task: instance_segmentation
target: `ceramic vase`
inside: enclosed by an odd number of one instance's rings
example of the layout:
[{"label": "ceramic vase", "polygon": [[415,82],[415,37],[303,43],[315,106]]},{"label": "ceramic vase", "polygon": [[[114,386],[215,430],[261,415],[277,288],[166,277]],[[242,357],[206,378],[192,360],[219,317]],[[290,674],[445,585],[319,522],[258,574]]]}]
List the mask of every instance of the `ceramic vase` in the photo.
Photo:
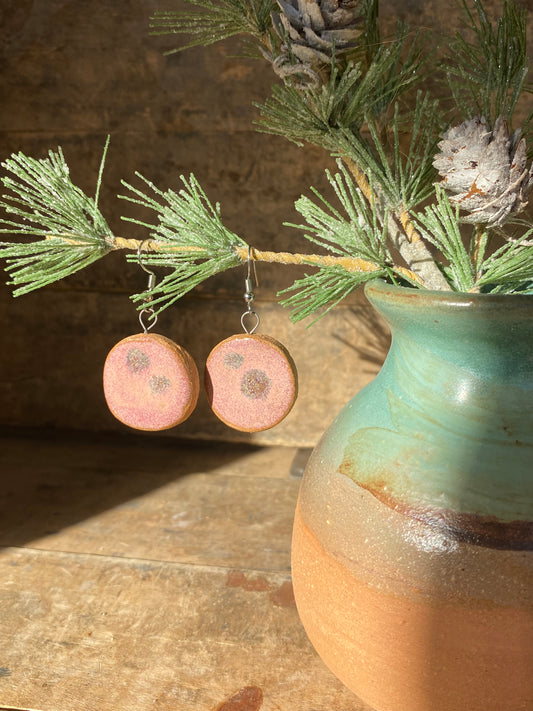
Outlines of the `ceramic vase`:
[{"label": "ceramic vase", "polygon": [[312,454],[302,481],[293,534],[292,571],[297,607],[308,636],[325,663],[357,695],[375,711],[533,711],[533,297],[432,292],[396,287],[377,281],[366,285],[366,296],[391,327],[392,345],[382,370],[338,415]]}]

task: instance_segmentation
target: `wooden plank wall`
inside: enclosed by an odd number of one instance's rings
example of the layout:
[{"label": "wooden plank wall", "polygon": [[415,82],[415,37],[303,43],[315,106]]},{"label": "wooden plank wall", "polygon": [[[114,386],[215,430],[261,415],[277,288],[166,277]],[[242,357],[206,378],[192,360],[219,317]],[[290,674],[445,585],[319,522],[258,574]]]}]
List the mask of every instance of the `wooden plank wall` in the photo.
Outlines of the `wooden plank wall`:
[{"label": "wooden plank wall", "polygon": [[[3,0],[0,9],[0,97],[0,157],[22,150],[32,156],[44,156],[49,148],[62,146],[75,182],[92,194],[105,137],[112,135],[101,200],[102,208],[117,235],[144,237],[145,231],[120,220],[121,215],[143,216],[115,195],[122,193],[121,178],[135,182],[136,169],[163,188],[179,186],[179,174],[195,174],[213,201],[220,201],[226,224],[258,248],[309,250],[300,233],[282,226],[283,221],[298,221],[292,203],[312,185],[326,190],[324,168],[333,164],[319,149],[297,147],[279,138],[257,133],[252,125],[258,114],[251,104],[265,99],[275,78],[267,63],[235,57],[239,45],[232,41],[167,57],[163,52],[176,44],[173,38],[149,36],[149,17],[155,10],[184,6],[177,0],[88,0]],[[1,425],[67,427],[88,430],[123,431],[105,408],[100,382],[102,365],[109,349],[121,338],[138,331],[137,315],[127,296],[145,287],[145,275],[134,265],[126,264],[123,254],[115,254],[61,284],[13,301],[8,287],[0,287],[2,342],[0,353],[0,421]],[[191,420],[167,435],[311,446],[345,402],[375,375],[389,341],[384,326],[373,316],[360,293],[310,329],[289,324],[288,315],[276,302],[275,293],[289,284],[302,270],[260,265],[256,305],[262,319],[261,330],[284,342],[297,362],[300,375],[300,399],[285,423],[259,436],[239,435],[221,424],[210,411],[203,394]],[[240,331],[244,271],[235,270],[202,286],[161,318],[157,329],[189,349],[201,369],[211,348],[223,338]],[[435,0],[382,0],[382,8],[388,29],[399,19],[414,19],[423,25],[452,27],[454,3]]]}]

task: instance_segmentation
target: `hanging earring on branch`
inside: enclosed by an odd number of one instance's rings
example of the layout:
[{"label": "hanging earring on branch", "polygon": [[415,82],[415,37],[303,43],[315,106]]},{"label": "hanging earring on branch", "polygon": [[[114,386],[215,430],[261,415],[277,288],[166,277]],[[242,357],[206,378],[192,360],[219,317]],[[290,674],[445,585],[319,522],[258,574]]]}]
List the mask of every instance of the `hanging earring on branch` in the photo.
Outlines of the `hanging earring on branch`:
[{"label": "hanging earring on branch", "polygon": [[289,413],[297,397],[297,373],[295,364],[284,346],[271,337],[254,335],[260,321],[258,314],[252,308],[254,294],[252,288],[252,249],[249,247],[244,297],[247,308],[240,318],[244,333],[229,337],[214,348],[207,359],[205,371],[205,383],[208,399],[215,414],[227,425],[237,430],[250,432],[267,430],[276,425]]},{"label": "hanging earring on branch", "polygon": [[195,408],[199,393],[199,376],[195,363],[187,351],[162,335],[149,333],[158,320],[151,304],[151,294],[156,284],[156,275],[142,264],[141,251],[144,243],[140,243],[137,254],[139,265],[149,276],[144,308],[139,312],[139,320],[144,332],[122,339],[108,354],[104,367],[103,384],[106,401],[112,414],[123,423],[135,429],[153,431],[168,429],[186,420]]}]

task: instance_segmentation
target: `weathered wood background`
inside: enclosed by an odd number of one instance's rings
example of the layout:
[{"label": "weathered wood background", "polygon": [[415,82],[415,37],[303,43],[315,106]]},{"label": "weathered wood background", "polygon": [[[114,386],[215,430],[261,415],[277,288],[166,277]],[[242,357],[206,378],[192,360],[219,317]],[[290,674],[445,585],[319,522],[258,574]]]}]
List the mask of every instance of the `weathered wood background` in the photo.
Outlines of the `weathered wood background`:
[{"label": "weathered wood background", "polygon": [[[128,297],[146,287],[146,274],[116,253],[62,283],[14,301],[8,287],[0,285],[0,478],[0,708],[51,711],[186,711],[362,711],[369,709],[330,674],[313,650],[298,619],[290,581],[290,535],[299,482],[295,464],[348,399],[375,375],[388,345],[388,334],[359,292],[313,327],[292,326],[274,296],[302,271],[258,264],[260,287],[257,291],[262,330],[285,343],[298,364],[301,395],[291,415],[275,429],[254,437],[230,431],[211,414],[204,394],[188,422],[162,436],[130,433],[108,413],[101,388],[101,372],[107,352],[118,340],[139,330],[136,312]],[[299,149],[283,140],[254,132],[254,101],[264,101],[275,78],[266,64],[235,57],[239,44],[232,41],[171,56],[163,52],[175,45],[171,38],[149,36],[148,19],[155,10],[181,6],[177,0],[0,0],[0,159],[20,150],[36,158],[61,145],[76,183],[92,194],[105,137],[112,136],[101,199],[103,210],[116,234],[143,237],[144,233],[119,219],[137,212],[115,196],[122,192],[120,180],[134,181],[137,170],[163,188],[179,186],[179,175],[194,172],[212,200],[221,202],[225,223],[259,249],[307,250],[301,235],[281,225],[297,219],[292,203],[312,185],[325,189],[324,168],[332,163],[318,149]],[[212,346],[240,329],[244,271],[237,269],[207,283],[162,316],[157,329],[189,349],[201,369]],[[450,30],[459,23],[454,0],[381,0],[389,29],[398,18]],[[167,436],[219,440],[215,442],[177,442]]]},{"label": "weathered wood background", "polygon": [[[258,133],[252,125],[258,114],[252,103],[264,100],[276,79],[267,63],[236,57],[238,42],[230,41],[165,57],[180,39],[149,36],[149,17],[155,10],[181,6],[177,0],[1,0],[0,158],[20,150],[32,156],[44,156],[49,148],[62,147],[76,183],[92,194],[105,137],[112,135],[101,200],[103,211],[117,235],[144,237],[144,231],[120,220],[121,215],[138,215],[133,206],[115,197],[123,192],[121,178],[135,183],[137,170],[163,188],[179,186],[179,175],[194,172],[212,201],[221,201],[225,223],[257,248],[310,251],[301,234],[281,224],[298,219],[292,203],[312,185],[325,189],[324,168],[333,164],[319,149],[297,147],[281,139]],[[3,425],[44,426],[117,431],[125,429],[107,412],[101,388],[101,371],[107,352],[121,338],[138,331],[137,315],[128,295],[145,288],[145,275],[134,265],[127,265],[123,254],[114,254],[62,283],[14,301],[8,287],[0,287],[2,346],[0,350],[0,421]],[[291,352],[300,372],[300,397],[290,416],[274,430],[252,437],[256,442],[312,446],[343,404],[375,375],[387,346],[388,335],[359,293],[311,328],[290,325],[287,313],[276,302],[275,293],[290,284],[302,270],[260,265],[256,305],[261,317],[261,330],[284,342]],[[240,329],[244,272],[237,269],[205,284],[161,317],[157,329],[189,349],[201,369],[212,346]],[[459,25],[454,1],[384,0],[381,7],[389,29],[398,18],[433,27]],[[251,439],[228,429],[213,416],[202,393],[197,410],[186,423],[166,435],[222,439]],[[486,6],[501,6],[494,0]]]}]

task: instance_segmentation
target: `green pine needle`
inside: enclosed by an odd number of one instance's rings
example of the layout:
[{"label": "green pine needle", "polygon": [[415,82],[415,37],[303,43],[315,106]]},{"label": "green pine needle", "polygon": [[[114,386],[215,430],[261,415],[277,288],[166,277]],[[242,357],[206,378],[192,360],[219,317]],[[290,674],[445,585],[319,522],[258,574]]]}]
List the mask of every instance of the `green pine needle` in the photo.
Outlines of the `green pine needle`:
[{"label": "green pine needle", "polygon": [[[430,99],[429,95],[418,92],[414,109],[411,116],[400,116],[398,104],[395,105],[395,112],[391,130],[393,138],[394,152],[391,162],[393,166],[394,176],[394,183],[398,186],[402,207],[406,210],[410,210],[428,198],[433,191],[433,185],[435,178],[435,171],[433,164],[439,138],[439,130],[442,129],[438,101]],[[408,125],[411,136],[407,151],[402,146],[402,130]]]},{"label": "green pine needle", "polygon": [[392,103],[404,92],[412,88],[420,79],[419,71],[422,65],[420,40],[417,35],[409,48],[405,50],[408,34],[406,29],[402,27],[393,43],[380,47],[374,54],[370,65],[364,68],[361,63],[348,62],[344,67],[337,66],[334,55],[331,63],[329,80],[319,86],[295,87],[288,81],[283,85],[275,85],[272,89],[272,96],[262,105],[256,104],[262,114],[257,128],[262,132],[282,136],[300,145],[306,142],[334,151],[338,149],[339,132],[351,132],[356,140],[360,140],[359,131],[369,116],[374,120],[384,114]]},{"label": "green pine needle", "polygon": [[515,2],[504,0],[501,15],[495,26],[490,21],[480,0],[473,0],[471,9],[466,0],[462,0],[465,17],[465,24],[475,39],[472,43],[460,32],[450,44],[448,54],[443,64],[453,96],[463,117],[483,115],[491,126],[499,115],[510,119],[524,89],[528,71],[526,10]]},{"label": "green pine needle", "polygon": [[[341,267],[333,266],[331,267],[322,267],[316,272],[296,281],[291,287],[280,292],[278,296],[293,293],[288,298],[282,299],[280,304],[291,309],[290,319],[293,323],[304,319],[319,311],[318,316],[308,325],[312,325],[332,309],[363,283],[369,280],[369,274],[348,272]],[[371,274],[371,278],[387,277],[387,270],[381,272],[377,271]]]},{"label": "green pine needle", "polygon": [[[240,264],[241,260],[235,251],[235,247],[247,247],[247,243],[223,225],[219,204],[212,205],[193,174],[187,179],[181,176],[184,187],[178,192],[172,190],[162,191],[141,175],[137,174],[156,196],[151,196],[123,181],[123,185],[131,191],[133,196],[118,196],[157,212],[157,223],[152,224],[129,218],[122,218],[150,229],[150,237],[162,243],[157,251],[143,254],[143,265],[170,267],[174,271],[157,284],[151,293],[152,303],[158,314],[209,277]],[[143,292],[132,297],[142,307],[147,294]],[[137,255],[128,255],[129,261],[137,261]]]},{"label": "green pine needle", "polygon": [[367,103],[365,115],[377,118],[385,114],[390,106],[397,102],[401,95],[417,86],[425,77],[424,64],[428,62],[428,58],[424,56],[424,36],[420,31],[411,36],[409,27],[398,21],[396,36],[392,42],[381,45],[374,55],[365,75],[363,91],[367,94]]},{"label": "green pine needle", "polygon": [[[529,293],[531,289],[533,270],[533,228],[528,227],[522,236],[512,240],[487,255],[487,244],[490,234],[477,226],[468,246],[468,242],[461,233],[461,221],[459,217],[459,210],[451,205],[445,192],[440,187],[436,187],[436,203],[426,207],[423,213],[417,213],[415,217],[420,234],[439,249],[445,260],[444,270],[453,290],[464,292],[481,290],[502,293]],[[473,260],[475,240],[481,236],[477,258]]]},{"label": "green pine needle", "polygon": [[71,182],[69,170],[60,147],[56,152],[50,151],[46,159],[33,159],[19,152],[1,164],[13,177],[2,177],[2,183],[10,192],[0,200],[0,205],[13,219],[0,220],[0,233],[45,238],[35,242],[0,242],[0,256],[7,259],[6,268],[12,279],[9,283],[20,287],[14,291],[14,295],[21,295],[61,279],[85,267],[105,255],[112,247],[113,235],[106,221],[97,207],[104,163],[109,142],[109,138],[105,146],[98,177],[95,199],[87,196]]},{"label": "green pine needle", "polygon": [[184,187],[177,192],[170,189],[162,191],[140,174],[136,173],[157,197],[150,196],[122,180],[123,185],[137,197],[120,195],[119,198],[138,204],[156,211],[158,220],[156,224],[142,222],[136,219],[123,217],[123,220],[141,225],[151,230],[151,235],[154,239],[173,243],[173,247],[180,245],[184,247],[193,247],[204,251],[206,257],[221,251],[245,245],[244,241],[223,225],[219,203],[212,205],[203,189],[193,174],[188,178],[180,176]]},{"label": "green pine needle", "polygon": [[[283,85],[273,85],[272,94],[263,105],[255,104],[261,113],[261,118],[256,124],[259,132],[280,136],[294,143],[300,147],[307,143],[319,146],[328,150],[334,150],[334,144],[331,140],[330,135],[334,109],[344,100],[344,96],[331,95],[330,90],[323,86],[317,89],[310,88],[304,89],[298,89],[288,83]],[[359,67],[350,67],[346,72],[346,77],[343,88],[359,78]]]},{"label": "green pine needle", "polygon": [[311,189],[318,202],[302,196],[295,204],[296,208],[305,219],[305,224],[289,226],[304,230],[306,239],[338,256],[357,258],[372,262],[381,268],[372,272],[349,272],[340,265],[323,266],[315,273],[297,281],[279,295],[292,294],[280,303],[292,310],[291,321],[298,321],[308,317],[315,312],[319,312],[318,320],[363,283],[373,278],[388,277],[394,280],[391,256],[386,247],[385,231],[378,221],[376,210],[367,203],[344,166],[339,163],[340,172],[334,175],[326,171],[328,179],[340,203],[342,210],[335,209],[316,189]]},{"label": "green pine needle", "polygon": [[435,190],[436,203],[426,207],[423,213],[419,212],[414,216],[421,235],[440,250],[447,264],[446,272],[451,287],[457,291],[469,291],[475,284],[475,274],[469,253],[464,244],[461,234],[458,208],[453,208],[443,189],[437,186]]},{"label": "green pine needle", "polygon": [[108,249],[91,243],[85,245],[67,246],[63,239],[53,238],[32,243],[12,245],[5,243],[0,243],[0,257],[6,258],[6,270],[12,278],[8,283],[19,287],[13,291],[14,296],[23,295],[62,279],[88,266],[102,257],[107,253]]},{"label": "green pine needle", "polygon": [[272,25],[271,14],[278,6],[274,0],[184,0],[189,4],[197,8],[189,12],[171,11],[157,12],[151,19],[151,26],[154,35],[183,34],[192,36],[189,42],[166,53],[171,54],[196,46],[206,46],[236,35],[246,34],[261,40],[264,36],[270,32]]},{"label": "green pine needle", "polygon": [[476,284],[486,290],[501,293],[533,293],[533,228],[529,227],[522,236],[515,241],[507,242],[484,260],[482,267],[482,273]]},{"label": "green pine needle", "polygon": [[[144,292],[131,296],[133,301],[138,304],[138,309],[146,308],[146,300],[149,296],[150,304],[156,315],[163,311],[204,281],[217,274],[239,265],[241,261],[232,251],[202,260],[198,259],[194,262],[189,255],[189,261],[183,261],[178,258],[174,259],[172,254],[164,252],[146,259],[143,255],[143,263],[152,266],[170,267],[174,263],[174,268],[172,272],[164,277],[153,289],[150,293]],[[131,261],[137,261],[137,257],[130,258]]]},{"label": "green pine needle", "polygon": [[339,162],[340,172],[334,175],[326,171],[327,177],[344,211],[339,213],[315,188],[312,192],[320,202],[317,204],[307,197],[301,197],[295,204],[296,209],[304,218],[307,224],[299,225],[288,225],[306,231],[305,237],[310,241],[336,254],[367,260],[384,267],[392,261],[386,246],[386,238],[384,229],[378,221],[377,212],[364,198],[344,165]]}]

